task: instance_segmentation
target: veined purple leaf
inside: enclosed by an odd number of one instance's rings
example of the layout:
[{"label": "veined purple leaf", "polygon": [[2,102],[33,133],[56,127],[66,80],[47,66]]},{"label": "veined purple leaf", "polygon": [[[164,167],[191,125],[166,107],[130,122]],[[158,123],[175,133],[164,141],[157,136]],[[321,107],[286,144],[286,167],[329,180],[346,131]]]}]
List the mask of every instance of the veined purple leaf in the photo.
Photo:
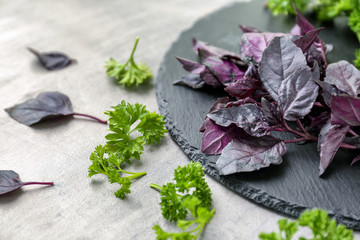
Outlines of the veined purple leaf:
[{"label": "veined purple leaf", "polygon": [[59,92],[44,92],[39,94],[36,98],[33,98],[9,108],[5,109],[5,110],[12,118],[21,123],[30,126],[39,122],[49,119],[58,117],[71,116],[77,115],[86,117],[91,118],[101,123],[106,124],[107,122],[86,114],[77,113],[73,112],[72,105],[70,100],[68,96]]},{"label": "veined purple leaf", "polygon": [[[210,113],[214,112],[222,108],[225,108],[227,104],[230,100],[229,97],[224,97],[217,99],[217,100],[210,109],[209,112]],[[206,131],[205,130],[206,125],[209,120],[207,117],[206,117],[199,131],[202,132]]]},{"label": "veined purple leaf", "polygon": [[322,90],[323,90],[322,94],[324,101],[327,105],[328,106],[330,106],[330,103],[332,96],[337,95],[344,94],[346,93],[340,90],[333,84],[331,84],[327,82],[316,80],[315,81],[320,87],[321,85]]},{"label": "veined purple leaf", "polygon": [[207,66],[216,77],[223,85],[227,85],[229,83],[234,82],[239,79],[243,78],[246,70],[239,69],[239,68],[234,62],[221,59],[215,56],[210,56],[206,50],[199,49],[199,55],[203,60],[203,64]]},{"label": "veined purple leaf", "polygon": [[272,125],[277,125],[282,123],[282,118],[281,114],[277,109],[276,105],[274,105],[264,98],[261,98],[262,111],[267,122]]},{"label": "veined purple leaf", "polygon": [[333,125],[332,125],[330,119],[323,127],[319,135],[318,145],[318,149],[320,152],[320,162],[319,171],[320,169],[319,175],[322,175],[325,171],[332,161],[336,153],[344,139],[346,134],[350,127],[349,126]]},{"label": "veined purple leaf", "polygon": [[[318,35],[313,43],[307,53],[307,60],[310,65],[312,61],[316,61],[322,69],[326,69],[327,65],[326,56],[325,58],[326,50],[326,45],[321,39]],[[300,36],[303,36],[309,32],[315,30],[315,27],[302,15],[300,11],[296,8],[297,15],[296,20],[296,24],[299,26],[300,30]],[[312,67],[312,65],[309,66]]]},{"label": "veined purple leaf", "polygon": [[333,96],[330,103],[331,113],[331,123],[334,125],[341,125],[360,126],[360,99],[355,97],[347,96],[341,95],[343,96]]},{"label": "veined purple leaf", "polygon": [[206,119],[204,126],[204,133],[202,139],[201,151],[206,154],[215,155],[220,154],[225,147],[234,139],[237,139],[245,134],[243,130],[234,125],[227,127],[222,127],[216,124],[212,120]]},{"label": "veined purple leaf", "polygon": [[261,31],[254,27],[242,25],[239,25],[239,27],[243,32],[244,33],[261,33]]},{"label": "veined purple leaf", "polygon": [[59,52],[57,52],[41,53],[34,49],[30,48],[27,49],[34,54],[45,68],[49,70],[59,70],[64,68],[71,64],[76,62],[76,60],[74,59],[69,58],[66,54]]},{"label": "veined purple leaf", "polygon": [[[203,64],[202,64],[185,59],[177,57],[177,59],[182,65],[184,69],[193,75],[183,77],[183,78],[175,82],[174,84],[184,84],[191,87],[195,88],[199,88],[203,86],[205,82],[205,84],[212,86],[216,88],[221,86],[220,82],[217,79],[208,68]],[[203,80],[203,84],[201,80]],[[198,77],[194,76],[197,75]]]},{"label": "veined purple leaf", "polygon": [[217,111],[208,114],[207,116],[217,124],[223,127],[228,127],[232,124],[234,124],[241,128],[250,135],[259,137],[267,134],[266,131],[269,127],[268,123],[266,121],[262,111],[256,104],[247,103],[242,105],[226,108],[222,108]]},{"label": "veined purple leaf", "polygon": [[312,30],[308,32],[303,36],[302,36],[293,42],[304,52],[302,53],[306,53],[309,50],[311,46],[317,38],[319,34],[320,31],[324,29],[325,28],[320,28],[318,29]]},{"label": "veined purple leaf", "polygon": [[200,58],[202,62],[203,60],[199,54],[199,50],[202,50],[207,52],[207,56],[214,56],[220,58],[227,55],[229,56],[233,56],[240,59],[240,55],[234,53],[208,44],[208,43],[194,39],[193,40],[193,50]]},{"label": "veined purple leaf", "polygon": [[260,80],[254,79],[255,78],[245,76],[245,77],[227,85],[227,86],[224,90],[230,94],[231,96],[239,98],[244,98],[248,97],[253,94],[253,93],[256,89],[260,88],[262,84]]},{"label": "veined purple leaf", "polygon": [[236,139],[231,142],[224,148],[220,157],[216,163],[216,167],[218,170],[220,175],[227,175],[239,172],[248,172],[256,170],[267,167],[271,164],[278,164],[282,163],[282,157],[286,152],[286,147],[284,143],[280,140],[269,135],[258,138],[254,137],[250,137],[242,139]]},{"label": "veined purple leaf", "polygon": [[295,72],[282,81],[278,91],[279,95],[279,107],[281,110],[285,119],[289,121],[295,121],[302,118],[308,114],[311,110],[316,99],[318,95],[318,91],[319,87],[314,81],[320,79],[320,74],[318,67],[313,71],[309,68],[303,68]]},{"label": "veined purple leaf", "polygon": [[279,101],[279,89],[281,84],[284,79],[290,78],[290,76],[303,69],[308,69],[305,57],[303,54],[301,49],[296,46],[293,42],[290,37],[276,37],[265,50],[259,65],[259,74],[264,86],[269,93],[275,101]]},{"label": "veined purple leaf", "polygon": [[338,62],[334,63],[328,65],[326,72],[326,76],[324,81],[330,84],[334,84],[338,89],[350,95],[356,97],[359,93],[360,95],[360,71],[354,66],[348,62],[343,60]]},{"label": "veined purple leaf", "polygon": [[261,59],[264,51],[268,46],[272,40],[276,37],[284,36],[286,34],[282,33],[275,33],[265,32],[263,33],[252,32],[248,33],[244,33],[241,38],[240,43],[241,53],[242,59],[252,59],[256,62],[260,62]]},{"label": "veined purple leaf", "polygon": [[22,182],[20,179],[19,175],[15,172],[11,170],[0,170],[0,195],[13,191],[23,186],[27,185],[31,185],[35,184],[40,185],[52,185],[55,183],[51,182]]}]

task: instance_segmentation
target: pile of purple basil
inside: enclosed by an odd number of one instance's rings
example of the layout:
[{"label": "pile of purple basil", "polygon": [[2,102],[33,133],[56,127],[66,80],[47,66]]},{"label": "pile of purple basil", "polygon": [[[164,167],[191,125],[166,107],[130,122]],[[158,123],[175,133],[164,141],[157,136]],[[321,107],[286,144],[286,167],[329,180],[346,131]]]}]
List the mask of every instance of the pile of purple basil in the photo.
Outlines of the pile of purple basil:
[{"label": "pile of purple basil", "polygon": [[[201,150],[206,154],[213,155],[221,154],[216,163],[216,167],[221,175],[252,171],[267,167],[271,164],[281,164],[287,143],[304,143],[316,140],[320,156],[319,175],[323,174],[332,161],[339,148],[360,149],[360,97],[360,71],[346,60],[328,64],[325,57],[332,47],[324,43],[318,34],[323,28],[315,29],[301,13],[297,12],[296,24],[289,34],[264,32],[248,26],[240,26],[243,32],[240,43],[241,53],[237,54],[194,40],[194,50],[200,59],[200,63],[178,58],[183,68],[190,73],[174,83],[183,84],[196,89],[210,86],[227,92],[229,96],[217,100],[208,113],[200,130],[203,134]],[[288,132],[293,135],[292,139],[279,139],[270,134],[275,131]],[[360,155],[353,159],[351,165],[360,159]]]}]

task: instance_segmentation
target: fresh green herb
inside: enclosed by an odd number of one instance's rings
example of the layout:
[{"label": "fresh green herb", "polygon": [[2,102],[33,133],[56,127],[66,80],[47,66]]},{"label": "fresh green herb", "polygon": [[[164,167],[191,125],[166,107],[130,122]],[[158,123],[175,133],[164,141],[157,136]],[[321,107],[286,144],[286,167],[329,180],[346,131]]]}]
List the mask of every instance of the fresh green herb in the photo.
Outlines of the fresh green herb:
[{"label": "fresh green herb", "polygon": [[354,64],[359,70],[360,68],[360,49],[357,49],[355,53],[355,57],[356,59],[354,60]]},{"label": "fresh green herb", "polygon": [[128,60],[123,65],[112,58],[107,62],[105,67],[107,72],[108,76],[113,77],[120,81],[118,83],[128,87],[135,85],[137,86],[148,80],[152,79],[152,73],[149,67],[145,63],[140,63],[136,64],[134,60],[134,55],[139,39],[137,36],[132,52]]},{"label": "fresh green herb", "polygon": [[[125,160],[124,158],[120,159],[113,154],[107,155],[107,148],[101,145],[98,145],[95,149],[95,151],[91,154],[90,159],[92,164],[89,168],[89,172],[88,176],[91,177],[97,174],[103,174],[107,176],[110,183],[117,183],[121,185],[121,188],[115,192],[116,197],[124,199],[125,195],[131,193],[130,189],[131,185],[131,180],[142,176],[146,174],[146,172],[135,173],[126,171],[124,171],[121,167]],[[124,177],[119,175],[124,173],[129,175]]]},{"label": "fresh green herb", "polygon": [[[302,12],[312,12],[316,13],[319,20],[330,20],[343,15],[348,17],[348,24],[352,31],[356,34],[359,41],[360,41],[360,5],[358,0],[325,0],[321,1],[315,0],[295,0],[294,2],[298,9]],[[268,0],[268,6],[272,11],[274,15],[285,14],[296,14],[291,0]],[[360,69],[360,58],[357,52],[356,59],[353,63]]]},{"label": "fresh green herb", "polygon": [[301,215],[297,221],[289,221],[286,219],[282,219],[278,221],[279,231],[278,233],[273,232],[268,234],[269,233],[261,233],[258,237],[262,240],[291,240],[294,235],[297,231],[299,225],[303,227],[308,227],[312,230],[313,238],[307,239],[309,238],[300,237],[299,240],[353,240],[353,234],[352,230],[347,229],[344,225],[338,225],[335,219],[331,220],[326,211],[318,209],[314,209],[308,212],[308,210],[301,214]]},{"label": "fresh green herb", "polygon": [[[167,131],[164,126],[165,122],[163,120],[164,117],[154,112],[149,112],[144,105],[138,103],[134,104],[130,104],[123,100],[119,105],[112,107],[114,111],[108,111],[104,113],[110,116],[108,121],[110,133],[106,135],[107,142],[105,146],[98,145],[90,157],[92,164],[89,168],[89,178],[96,174],[105,174],[109,179],[109,183],[119,183],[121,187],[115,194],[118,198],[124,199],[125,195],[130,193],[131,180],[143,176],[147,172],[135,173],[126,171],[122,169],[122,164],[125,163],[131,164],[132,159],[140,160],[140,156],[144,150],[143,144],[153,144],[160,141],[164,136]],[[133,137],[136,130],[140,136]],[[122,174],[128,174],[125,178]]]},{"label": "fresh green herb", "polygon": [[[168,183],[162,187],[156,184],[151,184],[150,186],[160,191],[161,197],[161,207],[164,218],[170,221],[176,221],[179,228],[183,230],[181,233],[170,233],[163,231],[159,225],[156,225],[152,228],[155,230],[158,240],[173,239],[196,239],[201,233],[206,225],[216,213],[214,209],[210,210],[212,200],[211,195],[211,191],[204,178],[204,170],[199,162],[195,163],[191,163],[183,167],[178,167],[174,173],[174,183]],[[189,211],[193,217],[191,220],[185,219]],[[193,228],[190,227],[197,224],[197,227]],[[187,231],[186,230],[190,228],[192,229]]]}]

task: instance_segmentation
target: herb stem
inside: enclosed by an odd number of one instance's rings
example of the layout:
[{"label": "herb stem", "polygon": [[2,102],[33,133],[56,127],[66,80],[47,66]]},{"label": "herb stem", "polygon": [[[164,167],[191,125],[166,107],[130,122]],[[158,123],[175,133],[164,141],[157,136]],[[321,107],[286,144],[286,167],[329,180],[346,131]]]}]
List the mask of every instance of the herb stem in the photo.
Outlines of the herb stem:
[{"label": "herb stem", "polygon": [[304,127],[300,120],[298,118],[297,123],[297,124],[302,131],[307,135],[310,135]]},{"label": "herb stem", "polygon": [[138,68],[135,63],[134,60],[134,54],[136,50],[139,40],[139,37],[136,37],[135,43],[132,50],[129,60],[132,65],[136,68]]},{"label": "herb stem", "polygon": [[54,182],[24,182],[23,181],[22,186],[29,185],[54,185]]},{"label": "herb stem", "polygon": [[296,139],[289,140],[285,140],[284,142],[285,144],[290,143],[295,143],[303,141],[307,141],[306,140],[305,138],[294,138]]},{"label": "herb stem", "polygon": [[81,116],[85,117],[90,118],[98,122],[103,124],[107,124],[107,121],[102,120],[96,117],[86,114],[78,113],[75,112],[69,115],[73,116],[77,115],[75,116]]},{"label": "herb stem", "polygon": [[163,190],[162,189],[162,187],[161,186],[157,184],[152,183],[151,182],[150,187],[159,191]]}]

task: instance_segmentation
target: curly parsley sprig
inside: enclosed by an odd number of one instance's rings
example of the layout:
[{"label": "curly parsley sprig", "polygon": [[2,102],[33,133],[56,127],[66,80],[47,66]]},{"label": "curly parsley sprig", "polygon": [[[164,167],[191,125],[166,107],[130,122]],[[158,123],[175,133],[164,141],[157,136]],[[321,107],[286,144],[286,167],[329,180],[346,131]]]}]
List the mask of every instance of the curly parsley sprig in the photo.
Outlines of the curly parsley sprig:
[{"label": "curly parsley sprig", "polygon": [[139,43],[139,38],[137,37],[129,59],[123,64],[118,62],[112,58],[107,62],[105,66],[107,75],[111,77],[115,77],[118,81],[118,83],[128,87],[135,85],[137,86],[148,80],[149,80],[153,77],[152,73],[150,69],[146,64],[142,63],[136,63],[134,59],[134,54],[137,47],[138,41]]},{"label": "curly parsley sprig", "polygon": [[[96,174],[105,174],[109,179],[109,183],[119,183],[121,187],[115,194],[118,198],[124,199],[125,195],[130,193],[131,181],[146,174],[146,172],[136,173],[126,171],[122,169],[122,164],[125,163],[131,164],[132,159],[140,160],[140,156],[144,150],[143,144],[153,144],[160,141],[164,136],[167,131],[164,126],[165,122],[163,120],[164,117],[154,112],[149,112],[144,105],[138,103],[134,104],[130,104],[123,100],[119,105],[112,107],[114,110],[105,112],[109,117],[108,121],[110,133],[106,135],[107,142],[105,146],[100,145],[96,147],[90,158],[92,164],[89,168],[89,178]],[[136,131],[140,136],[133,136]],[[121,176],[125,174],[129,174],[126,176]]]},{"label": "curly parsley sprig", "polygon": [[258,237],[262,240],[291,240],[296,232],[298,231],[298,226],[306,227],[310,228],[313,234],[313,238],[309,238],[311,239],[301,237],[298,239],[303,240],[353,240],[353,231],[340,224],[338,226],[335,219],[331,220],[326,211],[319,209],[315,209],[303,212],[297,221],[290,221],[287,219],[282,219],[278,221],[279,231],[278,233],[274,232],[270,233],[261,233]]},{"label": "curly parsley sprig", "polygon": [[[161,204],[162,213],[165,219],[177,222],[177,226],[184,231],[177,233],[170,233],[163,231],[159,225],[156,225],[152,228],[155,230],[158,240],[175,239],[196,239],[201,233],[206,225],[216,213],[214,209],[210,210],[212,201],[210,189],[204,178],[204,170],[199,162],[193,164],[193,162],[185,166],[177,168],[174,173],[174,183],[167,183],[166,185],[160,186],[153,183],[149,186],[160,191],[161,199],[160,206]],[[192,219],[186,219],[189,212],[192,216]]]}]

